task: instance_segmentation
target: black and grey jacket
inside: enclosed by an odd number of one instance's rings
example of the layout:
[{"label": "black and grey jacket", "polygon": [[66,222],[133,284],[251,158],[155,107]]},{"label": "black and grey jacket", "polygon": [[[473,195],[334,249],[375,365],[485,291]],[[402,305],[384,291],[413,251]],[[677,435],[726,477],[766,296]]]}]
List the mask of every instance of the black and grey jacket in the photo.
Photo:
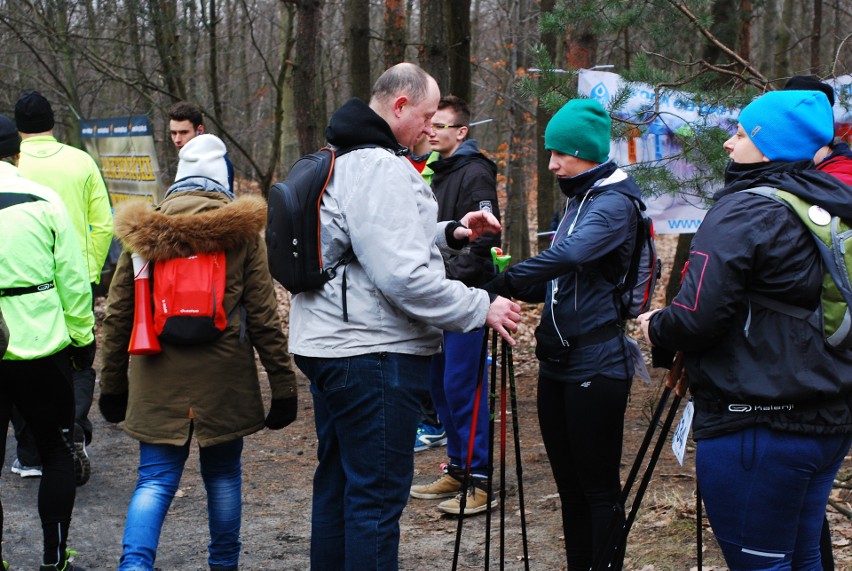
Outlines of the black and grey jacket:
[{"label": "black and grey jacket", "polygon": [[694,438],[713,437],[760,423],[776,429],[809,434],[852,433],[850,394],[852,387],[852,351],[836,351],[826,346],[820,325],[768,309],[750,298],[754,293],[808,310],[818,307],[823,273],[818,252],[807,228],[783,204],[742,190],[762,186],[784,189],[843,217],[852,218],[852,188],[821,172],[801,169],[811,166],[807,163],[762,163],[755,165],[735,165],[729,168],[726,187],[715,196],[717,200],[694,237],[681,289],[670,306],[654,315],[649,326],[653,345],[683,351],[696,407]]}]

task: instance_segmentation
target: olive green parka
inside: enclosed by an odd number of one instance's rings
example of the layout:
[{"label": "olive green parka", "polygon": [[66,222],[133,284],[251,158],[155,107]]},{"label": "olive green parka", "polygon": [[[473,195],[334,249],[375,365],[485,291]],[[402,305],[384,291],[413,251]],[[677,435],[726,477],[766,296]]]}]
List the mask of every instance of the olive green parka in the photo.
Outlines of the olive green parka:
[{"label": "olive green parka", "polygon": [[[110,289],[103,330],[101,392],[114,395],[129,391],[125,430],[130,436],[146,443],[184,445],[193,430],[201,447],[223,443],[262,430],[265,417],[254,353],[255,348],[267,373],[273,399],[296,397],[297,387],[278,313],[264,242],[259,235],[265,224],[266,206],[263,199],[248,197],[232,201],[223,194],[193,190],[173,194],[156,209],[144,202],[131,202],[117,209],[115,220],[116,235],[124,245]],[[128,356],[128,345],[134,321],[134,280],[131,251],[151,261],[224,250],[226,259],[225,311],[230,317],[224,335],[212,343],[189,346],[162,344],[162,353],[146,356]]]}]

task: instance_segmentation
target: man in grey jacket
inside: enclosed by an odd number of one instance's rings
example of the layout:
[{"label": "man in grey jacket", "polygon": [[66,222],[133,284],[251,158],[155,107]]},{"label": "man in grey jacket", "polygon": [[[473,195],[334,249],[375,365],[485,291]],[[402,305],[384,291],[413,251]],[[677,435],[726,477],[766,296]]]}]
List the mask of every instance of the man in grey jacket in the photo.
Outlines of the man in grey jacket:
[{"label": "man in grey jacket", "polygon": [[404,155],[422,133],[431,134],[431,121],[441,95],[434,79],[416,65],[405,63],[390,68],[375,83],[369,105],[353,98],[335,112],[326,131],[327,140],[337,148],[361,146],[338,159],[321,207],[323,261],[332,263],[351,250],[355,257],[321,290],[300,293],[293,297],[290,319],[290,346],[297,364],[311,382],[318,442],[318,465],[314,478],[312,519],[311,564],[313,570],[398,569],[399,518],[406,503],[413,475],[413,440],[419,416],[419,401],[429,388],[430,359],[439,349],[443,330],[467,332],[488,324],[514,345],[510,332],[516,330],[520,308],[517,304],[446,278],[440,248],[459,249],[480,233],[499,230],[499,223],[489,212],[473,212],[457,222],[437,224],[437,205],[431,191]]}]

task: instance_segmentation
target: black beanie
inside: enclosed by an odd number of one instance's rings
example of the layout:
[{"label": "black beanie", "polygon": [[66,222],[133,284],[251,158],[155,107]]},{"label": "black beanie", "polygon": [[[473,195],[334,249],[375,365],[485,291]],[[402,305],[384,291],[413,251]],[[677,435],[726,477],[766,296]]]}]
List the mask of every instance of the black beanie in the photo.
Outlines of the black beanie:
[{"label": "black beanie", "polygon": [[803,90],[822,91],[827,97],[832,108],[835,102],[835,97],[833,88],[828,84],[818,80],[814,75],[797,75],[791,77],[784,86],[784,90]]},{"label": "black beanie", "polygon": [[19,153],[21,139],[15,124],[9,118],[4,115],[0,115],[0,159],[10,157]]},{"label": "black beanie", "polygon": [[29,134],[46,132],[52,130],[54,126],[54,116],[53,111],[48,100],[37,91],[34,90],[23,93],[17,102],[15,108],[15,121],[20,132]]}]

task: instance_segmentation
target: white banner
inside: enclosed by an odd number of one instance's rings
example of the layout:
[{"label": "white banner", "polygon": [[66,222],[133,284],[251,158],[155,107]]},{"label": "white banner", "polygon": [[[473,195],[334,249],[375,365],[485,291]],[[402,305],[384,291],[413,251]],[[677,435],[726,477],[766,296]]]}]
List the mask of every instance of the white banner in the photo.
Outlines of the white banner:
[{"label": "white banner", "polygon": [[[717,126],[734,133],[740,109],[694,103],[690,94],[682,92],[661,93],[659,104],[659,116],[624,139],[611,141],[610,158],[629,171],[631,165],[663,165],[678,179],[687,179],[695,173],[696,168],[680,157],[681,149],[676,135],[689,136],[708,127]],[[650,197],[645,199],[657,233],[666,234],[694,233],[703,219],[708,205],[701,197],[681,194]],[[578,93],[595,99],[608,108],[616,94],[624,87],[625,81],[618,75],[610,72],[581,70],[578,80]],[[852,74],[825,82],[834,87],[836,94],[834,110],[836,138],[852,142],[852,110],[842,105],[842,101],[852,99]],[[618,113],[621,118],[639,123],[654,111],[655,94],[652,86],[640,83],[630,84],[631,96]],[[708,198],[722,186],[720,181],[715,185],[708,185],[703,191]]]}]

